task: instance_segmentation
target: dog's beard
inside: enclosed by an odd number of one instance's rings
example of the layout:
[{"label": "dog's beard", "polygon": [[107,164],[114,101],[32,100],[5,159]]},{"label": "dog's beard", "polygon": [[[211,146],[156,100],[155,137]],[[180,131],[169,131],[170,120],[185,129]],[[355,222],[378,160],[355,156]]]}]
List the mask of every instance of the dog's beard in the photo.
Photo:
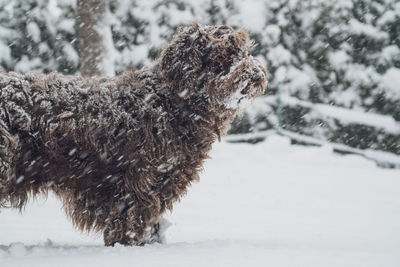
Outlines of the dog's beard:
[{"label": "dog's beard", "polygon": [[[234,83],[230,87],[234,88],[231,95],[227,98],[225,104],[227,108],[232,109],[243,109],[248,106],[252,99],[261,96],[264,92],[267,85],[267,75],[264,68],[259,61],[250,56],[249,57],[235,65],[232,69],[233,69],[232,74],[236,77],[230,82]],[[245,75],[235,75],[236,68],[240,71],[241,67],[245,69],[247,73]],[[243,77],[247,77],[244,80]]]}]

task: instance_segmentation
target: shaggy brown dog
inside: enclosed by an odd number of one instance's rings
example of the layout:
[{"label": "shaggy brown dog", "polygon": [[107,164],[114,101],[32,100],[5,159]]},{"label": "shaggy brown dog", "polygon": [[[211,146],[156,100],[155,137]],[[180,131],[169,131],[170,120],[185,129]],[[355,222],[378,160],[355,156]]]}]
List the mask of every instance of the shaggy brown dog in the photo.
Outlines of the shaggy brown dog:
[{"label": "shaggy brown dog", "polygon": [[263,94],[267,83],[267,75],[260,63],[248,54],[252,44],[246,31],[236,31],[226,26],[216,27],[193,25],[180,29],[152,66],[135,71],[128,71],[117,77],[72,77],[54,73],[46,75],[36,74],[0,73],[0,207],[22,208],[26,204],[28,197],[52,191],[62,200],[67,213],[72,219],[75,226],[81,230],[95,230],[103,232],[105,245],[123,244],[136,245],[157,241],[160,220],[163,213],[184,195],[191,182],[198,179],[198,174],[213,142],[225,132],[228,125],[237,113],[240,102]]}]

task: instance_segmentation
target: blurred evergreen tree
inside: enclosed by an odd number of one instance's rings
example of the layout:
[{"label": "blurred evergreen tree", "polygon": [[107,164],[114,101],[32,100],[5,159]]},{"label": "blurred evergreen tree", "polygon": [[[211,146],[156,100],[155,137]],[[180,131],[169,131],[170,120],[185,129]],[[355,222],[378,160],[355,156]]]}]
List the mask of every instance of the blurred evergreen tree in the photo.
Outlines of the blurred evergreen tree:
[{"label": "blurred evergreen tree", "polygon": [[[230,133],[250,132],[277,128],[361,148],[370,147],[400,154],[400,134],[371,124],[350,123],[318,111],[318,105],[340,107],[365,113],[380,114],[400,122],[400,88],[395,84],[400,74],[400,2],[396,0],[339,0],[335,1],[315,0],[198,0],[150,0],[146,1],[126,0],[109,0],[110,21],[115,52],[115,68],[118,73],[128,68],[137,68],[150,62],[156,56],[178,26],[195,21],[202,24],[227,24],[237,28],[247,27],[256,44],[252,54],[265,64],[269,73],[270,81],[266,96],[255,105],[250,106],[242,118],[235,120]],[[27,71],[34,70],[46,72],[56,70],[65,73],[76,73],[79,69],[79,58],[77,52],[77,33],[75,21],[76,0],[0,0],[0,66],[7,70]]]},{"label": "blurred evergreen tree", "polygon": [[5,25],[11,33],[9,37],[4,39],[3,45],[8,46],[11,51],[12,60],[1,64],[5,69],[25,72],[33,70],[48,72],[56,70],[66,73],[72,73],[76,71],[79,63],[79,58],[76,52],[74,22],[73,14],[69,13],[74,10],[71,6],[64,4],[65,9],[55,6],[54,2],[46,0],[17,0],[6,4],[6,0],[1,3],[4,8],[0,15],[3,19],[1,22],[1,26]]}]

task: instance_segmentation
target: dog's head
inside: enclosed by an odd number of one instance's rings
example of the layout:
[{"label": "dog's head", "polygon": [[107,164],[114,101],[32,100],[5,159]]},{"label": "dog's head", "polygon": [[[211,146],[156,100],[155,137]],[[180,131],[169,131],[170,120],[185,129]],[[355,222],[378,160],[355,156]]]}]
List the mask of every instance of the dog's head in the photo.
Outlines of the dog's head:
[{"label": "dog's head", "polygon": [[253,43],[250,41],[247,30],[236,31],[230,27],[226,26],[201,26],[197,24],[193,24],[189,26],[178,28],[177,32],[172,39],[171,43],[162,51],[159,61],[163,77],[169,82],[174,93],[185,99],[198,95],[204,95],[217,102],[232,108],[236,108],[241,101],[245,99],[250,99],[263,94],[267,84],[267,74],[260,62],[249,55]]}]

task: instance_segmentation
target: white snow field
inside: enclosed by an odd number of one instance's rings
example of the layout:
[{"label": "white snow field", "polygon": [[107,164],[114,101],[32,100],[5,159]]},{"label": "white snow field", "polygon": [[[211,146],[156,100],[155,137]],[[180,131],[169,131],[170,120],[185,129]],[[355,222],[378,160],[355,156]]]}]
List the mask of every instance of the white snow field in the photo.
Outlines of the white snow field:
[{"label": "white snow field", "polygon": [[379,169],[373,162],[355,155],[341,156],[333,153],[329,146],[316,147],[291,146],[287,138],[274,135],[257,145],[220,143],[215,145],[212,153],[212,159],[208,160],[200,182],[195,184],[167,218],[172,223],[166,234],[166,244],[157,244],[140,247],[103,247],[101,235],[79,233],[73,229],[71,224],[62,212],[60,203],[51,195],[47,201],[41,200],[31,202],[22,216],[15,210],[2,210],[0,214],[0,267],[23,266],[57,267],[68,266],[191,266],[275,266],[324,266],[375,266],[383,267],[400,266],[400,170]]}]

